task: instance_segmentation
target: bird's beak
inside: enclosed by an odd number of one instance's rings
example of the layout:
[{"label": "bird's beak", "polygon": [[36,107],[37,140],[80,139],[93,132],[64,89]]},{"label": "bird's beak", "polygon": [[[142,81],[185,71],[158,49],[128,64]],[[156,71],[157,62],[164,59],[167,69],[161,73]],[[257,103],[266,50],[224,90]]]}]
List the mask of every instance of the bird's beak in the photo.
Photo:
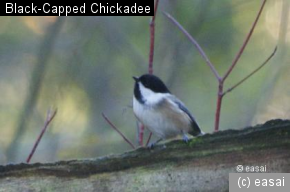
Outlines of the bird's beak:
[{"label": "bird's beak", "polygon": [[137,82],[139,79],[138,77],[133,76],[132,78]]}]

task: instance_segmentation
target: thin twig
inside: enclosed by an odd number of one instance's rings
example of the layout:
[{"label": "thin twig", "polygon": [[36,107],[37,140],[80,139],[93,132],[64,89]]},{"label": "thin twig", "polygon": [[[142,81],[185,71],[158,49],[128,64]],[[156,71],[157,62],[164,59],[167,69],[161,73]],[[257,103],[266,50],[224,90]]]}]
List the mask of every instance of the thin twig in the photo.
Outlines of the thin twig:
[{"label": "thin twig", "polygon": [[149,66],[148,68],[149,74],[153,74],[153,67],[154,51],[155,35],[155,21],[157,13],[158,6],[159,2],[159,0],[156,0],[155,4],[154,15],[151,20],[150,25],[150,44],[149,61]]},{"label": "thin twig", "polygon": [[232,63],[232,64],[224,76],[223,75],[222,81],[224,82],[229,75],[232,71],[233,69],[236,65],[244,51],[244,50],[246,47],[253,33],[257,23],[259,19],[264,7],[267,0],[263,0],[262,6],[261,7],[253,24],[250,31],[249,32],[243,44],[235,58]]},{"label": "thin twig", "polygon": [[52,56],[54,49],[56,43],[61,30],[65,22],[66,18],[64,17],[57,17],[56,21],[50,26],[45,35],[38,50],[37,59],[36,63],[35,63],[31,73],[31,78],[29,82],[29,88],[27,91],[27,96],[23,102],[24,104],[18,120],[16,120],[17,126],[11,139],[11,142],[8,147],[6,153],[7,159],[10,161],[15,161],[15,157],[27,128],[27,125],[35,107],[37,103],[39,95],[43,85],[44,81],[44,77],[47,71],[46,70],[50,64],[49,60]]},{"label": "thin twig", "polygon": [[143,143],[144,133],[144,126],[145,125],[141,124],[137,127],[139,127],[139,145],[143,147]]},{"label": "thin twig", "polygon": [[[228,70],[219,83],[218,95],[217,100],[217,105],[216,112],[215,123],[214,127],[215,131],[218,131],[219,129],[219,125],[221,113],[221,106],[224,94],[223,89],[224,83],[226,79],[232,71],[235,66],[239,60],[241,56],[251,37],[258,21],[265,5],[266,1],[267,0],[264,0],[259,11],[255,20],[250,31],[247,36],[242,46],[234,60],[231,66],[230,66]],[[243,80],[241,83],[244,82]],[[250,75],[251,77],[251,74]]]},{"label": "thin twig", "polygon": [[28,163],[29,163],[38,145],[47,129],[49,125],[52,121],[56,115],[57,114],[57,110],[54,111],[52,115],[51,116],[50,110],[48,110],[46,120],[43,128],[42,129],[42,130],[35,143],[26,161]]},{"label": "thin twig", "polygon": [[146,143],[146,145],[147,147],[150,141],[152,136],[152,132],[150,132],[149,136]]},{"label": "thin twig", "polygon": [[228,70],[223,77],[220,77],[217,71],[206,55],[205,53],[197,42],[183,27],[183,26],[170,15],[168,13],[164,13],[166,17],[168,17],[170,21],[180,29],[185,35],[194,45],[198,50],[201,55],[208,65],[218,81],[219,84],[217,98],[217,106],[215,116],[215,125],[214,127],[215,131],[219,131],[219,123],[221,112],[222,100],[224,95],[228,92],[229,92],[238,86],[262,68],[271,58],[274,54],[269,57],[266,62],[262,64],[262,65],[236,85],[229,90],[225,92],[223,92],[223,86],[225,81],[239,60],[245,49],[253,33],[259,19],[264,8],[265,4],[267,0],[263,0],[263,2],[258,13],[256,18],[252,26],[250,31],[247,36],[243,44]]},{"label": "thin twig", "polygon": [[124,136],[112,122],[106,117],[104,113],[102,113],[103,118],[104,118],[109,125],[117,132],[118,132],[121,137],[134,149],[135,149],[135,146]]},{"label": "thin twig", "polygon": [[182,25],[169,14],[165,12],[164,11],[164,15],[175,25],[183,32],[188,39],[192,42],[208,65],[218,81],[222,80],[221,79],[221,78],[217,71],[201,47],[195,39],[184,29]]},{"label": "thin twig", "polygon": [[257,68],[247,76],[233,86],[225,91],[223,94],[223,96],[228,93],[232,91],[234,89],[240,85],[253,75],[256,73],[268,63],[275,54],[277,50],[277,46],[276,46],[272,54],[268,57],[266,61],[265,61]]},{"label": "thin twig", "polygon": [[218,131],[219,127],[220,118],[221,114],[221,109],[223,97],[223,82],[219,82],[217,97],[217,104],[215,116],[215,123],[214,127],[215,125],[214,130],[217,131]]},{"label": "thin twig", "polygon": [[[150,24],[150,46],[149,57],[149,61],[148,70],[149,74],[153,74],[153,64],[154,56],[155,38],[155,21],[157,14],[158,7],[159,3],[159,0],[156,0],[155,2],[154,17],[153,15]],[[143,145],[143,141],[144,125],[142,125],[138,128],[140,129],[139,142],[139,143]],[[152,132],[150,132],[149,139],[148,137],[147,143],[150,142],[151,136],[152,136]],[[147,144],[146,145],[147,147]]]},{"label": "thin twig", "polygon": [[152,18],[153,22],[155,21],[158,8],[159,2],[159,0],[156,0],[155,4],[154,15]]}]

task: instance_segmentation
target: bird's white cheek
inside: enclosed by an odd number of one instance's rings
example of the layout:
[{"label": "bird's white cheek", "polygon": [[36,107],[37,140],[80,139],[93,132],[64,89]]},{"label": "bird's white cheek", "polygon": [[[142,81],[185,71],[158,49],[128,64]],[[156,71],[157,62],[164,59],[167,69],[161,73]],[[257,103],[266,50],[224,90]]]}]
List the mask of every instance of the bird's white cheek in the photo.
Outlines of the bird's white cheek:
[{"label": "bird's white cheek", "polygon": [[167,96],[169,94],[160,93],[156,93],[149,89],[145,87],[140,83],[139,82],[140,91],[145,103],[145,105],[150,106],[157,104]]}]

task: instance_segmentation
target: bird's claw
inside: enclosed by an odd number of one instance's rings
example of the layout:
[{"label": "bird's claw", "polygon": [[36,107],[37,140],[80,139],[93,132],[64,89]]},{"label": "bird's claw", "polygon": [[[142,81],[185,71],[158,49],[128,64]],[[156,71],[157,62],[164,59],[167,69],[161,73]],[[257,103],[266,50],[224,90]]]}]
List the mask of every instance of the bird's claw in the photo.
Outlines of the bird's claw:
[{"label": "bird's claw", "polygon": [[162,137],[161,139],[156,140],[158,141],[152,143],[147,146],[147,148],[152,150],[155,146],[155,145],[161,141],[162,141]]},{"label": "bird's claw", "polygon": [[189,141],[189,139],[186,134],[183,134],[183,141],[186,143],[190,142]]},{"label": "bird's claw", "polygon": [[155,144],[156,143],[152,143],[148,145],[147,148],[151,150],[154,148]]}]

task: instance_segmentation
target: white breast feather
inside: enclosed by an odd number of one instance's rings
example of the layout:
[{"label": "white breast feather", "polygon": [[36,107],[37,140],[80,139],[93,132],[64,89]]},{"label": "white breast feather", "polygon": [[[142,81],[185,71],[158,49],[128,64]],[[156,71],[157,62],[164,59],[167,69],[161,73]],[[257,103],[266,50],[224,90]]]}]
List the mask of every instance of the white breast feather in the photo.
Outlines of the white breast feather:
[{"label": "white breast feather", "polygon": [[[136,116],[142,124],[157,136],[164,139],[176,136],[177,135],[181,134],[181,128],[177,128],[168,118],[168,117],[156,110],[151,106],[153,106],[162,100],[169,97],[173,97],[168,93],[164,94],[160,93],[157,94],[143,87],[143,90],[142,95],[146,94],[146,99],[144,104],[139,103],[137,99],[134,96],[133,101],[133,109]],[[177,110],[176,113],[184,113],[179,109],[178,109],[177,105],[169,99],[170,103],[176,107],[172,107]],[[189,121],[189,120],[185,114],[186,121],[190,122]],[[184,127],[185,130],[188,127]],[[168,110],[172,110],[172,108],[170,109]]]}]

